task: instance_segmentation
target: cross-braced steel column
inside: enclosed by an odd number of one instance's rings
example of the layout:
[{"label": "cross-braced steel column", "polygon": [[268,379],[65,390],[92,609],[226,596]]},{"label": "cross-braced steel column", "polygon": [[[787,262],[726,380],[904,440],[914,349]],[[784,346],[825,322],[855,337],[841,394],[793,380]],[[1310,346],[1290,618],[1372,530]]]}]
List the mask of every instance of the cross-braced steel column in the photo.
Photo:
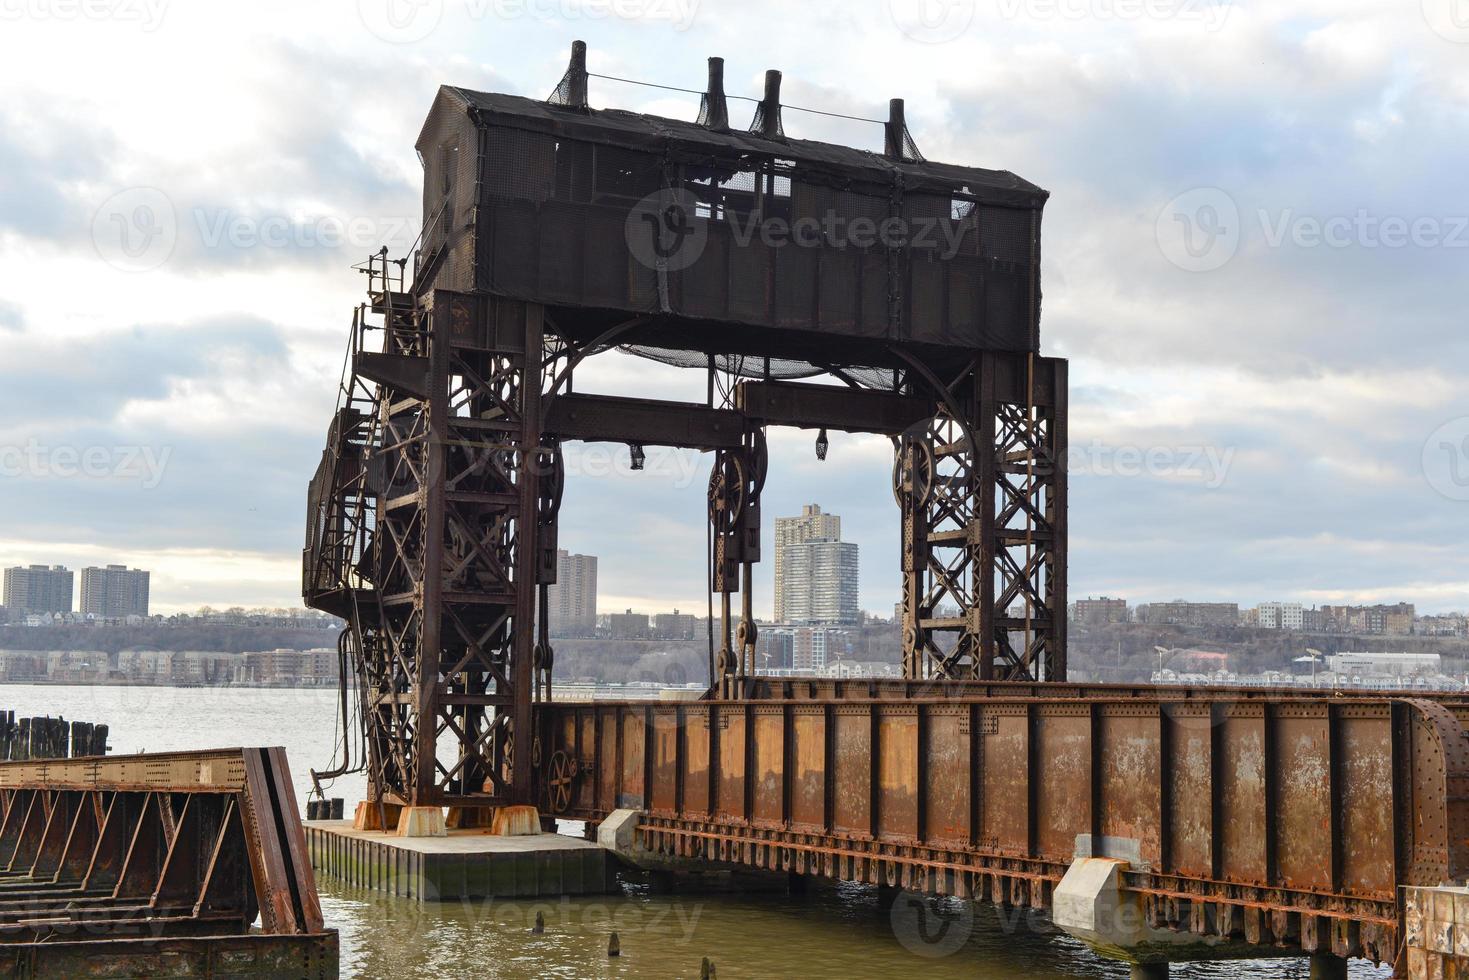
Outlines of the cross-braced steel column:
[{"label": "cross-braced steel column", "polygon": [[940,410],[926,425],[899,438],[893,487],[902,515],[904,672],[909,678],[1065,680],[1065,486],[1066,368],[1063,360],[984,352],[968,373],[940,391]]},{"label": "cross-braced steel column", "polygon": [[538,525],[548,519],[541,481],[543,470],[555,477],[557,454],[539,438],[543,317],[539,305],[481,301],[439,292],[423,317],[421,345],[374,369],[401,382],[383,385],[379,406],[382,433],[368,467],[381,475],[374,560],[382,623],[380,649],[360,652],[369,728],[379,758],[371,782],[385,799],[411,805],[483,806],[506,802],[534,802],[535,739],[529,733],[515,752],[515,732],[532,733],[537,598],[546,563],[537,546]]}]

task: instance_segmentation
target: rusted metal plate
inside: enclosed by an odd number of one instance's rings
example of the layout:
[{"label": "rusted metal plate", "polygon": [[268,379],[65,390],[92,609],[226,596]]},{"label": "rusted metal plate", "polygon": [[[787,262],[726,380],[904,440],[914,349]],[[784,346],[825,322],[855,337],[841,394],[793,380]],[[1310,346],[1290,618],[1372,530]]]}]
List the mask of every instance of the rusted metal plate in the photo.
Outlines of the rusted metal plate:
[{"label": "rusted metal plate", "polygon": [[1213,752],[1215,737],[1211,706],[1207,704],[1165,705],[1162,715],[1167,734],[1166,784],[1168,788],[1165,813],[1169,846],[1169,866],[1187,876],[1205,878],[1213,877],[1214,818]]},{"label": "rusted metal plate", "polygon": [[925,805],[923,836],[927,842],[966,846],[970,838],[971,794],[972,779],[971,756],[970,707],[966,705],[940,705],[926,709],[924,719],[925,726],[920,769]]},{"label": "rusted metal plate", "polygon": [[784,822],[784,781],[785,771],[784,708],[778,705],[759,705],[754,708],[750,735],[752,742],[752,818],[757,824],[779,827]]},{"label": "rusted metal plate", "polygon": [[1037,708],[1035,756],[1043,762],[1035,773],[1035,853],[1053,860],[1069,862],[1075,856],[1077,835],[1092,830],[1093,748],[1091,706],[1086,704],[1056,704]]},{"label": "rusted metal plate", "polygon": [[696,704],[685,707],[685,750],[683,812],[694,817],[708,816],[711,782],[710,749],[711,745],[710,724],[710,709],[708,705]]},{"label": "rusted metal plate", "polygon": [[1217,732],[1220,739],[1219,807],[1228,817],[1216,830],[1216,843],[1219,853],[1220,874],[1225,880],[1264,885],[1267,881],[1266,723],[1264,706],[1253,704],[1226,705]]},{"label": "rusted metal plate", "polygon": [[1327,889],[1331,887],[1333,835],[1332,791],[1334,778],[1328,713],[1328,704],[1275,705],[1274,709],[1274,771],[1279,775],[1272,805],[1276,821],[1274,830],[1276,870],[1279,883],[1292,888]]},{"label": "rusted metal plate", "polygon": [[680,760],[679,741],[681,735],[678,709],[671,707],[660,707],[653,710],[652,750],[648,807],[655,812],[670,812],[675,811],[679,777],[678,773]]},{"label": "rusted metal plate", "polygon": [[826,829],[826,756],[827,742],[825,708],[819,705],[798,705],[791,708],[790,788],[791,792],[790,819],[793,827],[820,831]]},{"label": "rusted metal plate", "polygon": [[1162,863],[1163,801],[1162,719],[1159,705],[1141,703],[1100,706],[1094,709],[1098,720],[1099,747],[1098,826],[1102,837],[1121,843],[1130,850],[1135,847],[1138,860],[1146,866],[1157,867]]},{"label": "rusted metal plate", "polygon": [[1385,707],[1342,706],[1336,709],[1340,729],[1336,743],[1340,753],[1336,768],[1340,776],[1339,834],[1342,842],[1340,878],[1344,882],[1356,882],[1363,893],[1389,897],[1393,894],[1395,841],[1392,815],[1393,781],[1392,723],[1390,713]]},{"label": "rusted metal plate", "polygon": [[646,725],[643,711],[628,711],[623,714],[619,731],[619,748],[620,766],[618,783],[617,802],[619,808],[643,808],[646,804],[646,780],[648,773],[645,755]]},{"label": "rusted metal plate", "polygon": [[716,813],[721,817],[744,821],[746,808],[745,780],[747,751],[745,708],[741,706],[721,706],[718,710],[719,769]]},{"label": "rusted metal plate", "polygon": [[619,713],[616,709],[599,711],[597,719],[598,737],[596,776],[599,808],[607,812],[618,808],[617,790],[620,770],[619,751],[620,742],[619,731]]},{"label": "rusted metal plate", "polygon": [[918,839],[918,792],[919,774],[918,743],[918,710],[916,706],[898,705],[876,706],[878,736],[877,757],[878,779],[878,835],[881,839],[897,842],[912,842]]},{"label": "rusted metal plate", "polygon": [[871,709],[862,705],[837,705],[832,708],[832,747],[835,763],[833,798],[833,828],[840,833],[866,837],[872,834],[873,762],[873,727]]},{"label": "rusted metal plate", "polygon": [[980,844],[1002,854],[1029,855],[1030,788],[1030,724],[1025,707],[996,705],[981,707],[981,754],[982,808]]}]

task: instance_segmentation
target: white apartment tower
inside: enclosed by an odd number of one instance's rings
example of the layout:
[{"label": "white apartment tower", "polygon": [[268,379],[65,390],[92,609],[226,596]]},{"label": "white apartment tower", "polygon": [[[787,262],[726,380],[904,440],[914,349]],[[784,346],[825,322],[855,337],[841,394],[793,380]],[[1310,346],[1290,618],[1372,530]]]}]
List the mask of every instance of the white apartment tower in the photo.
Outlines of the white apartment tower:
[{"label": "white apartment tower", "polygon": [[813,540],[839,541],[841,536],[840,516],[822,513],[820,506],[815,504],[807,504],[799,516],[776,518],[774,524],[774,619],[778,624],[792,621],[785,607],[787,592],[787,547]]},{"label": "white apartment tower", "polygon": [[572,554],[560,548],[557,553],[557,581],[548,588],[549,629],[553,634],[562,636],[589,635],[595,631],[597,611],[597,574],[598,560],[596,556]]},{"label": "white apartment tower", "polygon": [[775,620],[780,623],[823,626],[851,625],[858,621],[858,544],[840,541],[840,517],[823,513],[816,504],[804,506],[802,516],[777,519],[775,523],[776,564],[775,569]]}]

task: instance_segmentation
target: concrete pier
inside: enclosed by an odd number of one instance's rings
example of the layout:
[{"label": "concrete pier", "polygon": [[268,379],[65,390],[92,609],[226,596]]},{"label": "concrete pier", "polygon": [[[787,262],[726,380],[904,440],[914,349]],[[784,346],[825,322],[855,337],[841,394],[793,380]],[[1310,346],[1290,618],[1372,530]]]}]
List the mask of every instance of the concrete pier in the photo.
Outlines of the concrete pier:
[{"label": "concrete pier", "polygon": [[493,835],[482,829],[449,829],[441,836],[406,837],[390,832],[354,829],[352,821],[315,821],[304,822],[312,866],[315,871],[345,884],[421,901],[452,900],[466,898],[527,898],[608,893],[616,888],[612,862],[604,849],[596,843],[556,834]]},{"label": "concrete pier", "polygon": [[1453,886],[1438,887],[1408,887],[1404,889],[1405,913],[1405,939],[1408,980],[1452,980],[1469,977],[1469,888]]}]

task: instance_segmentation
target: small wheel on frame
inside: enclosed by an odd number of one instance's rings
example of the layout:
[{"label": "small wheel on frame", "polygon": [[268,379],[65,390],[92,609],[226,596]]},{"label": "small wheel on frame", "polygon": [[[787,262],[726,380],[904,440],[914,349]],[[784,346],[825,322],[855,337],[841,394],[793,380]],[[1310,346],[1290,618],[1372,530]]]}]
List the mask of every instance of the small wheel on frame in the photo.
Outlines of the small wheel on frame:
[{"label": "small wheel on frame", "polygon": [[558,750],[552,755],[547,784],[548,803],[551,812],[558,815],[566,812],[570,808],[573,786],[578,770],[577,762],[564,751]]}]

